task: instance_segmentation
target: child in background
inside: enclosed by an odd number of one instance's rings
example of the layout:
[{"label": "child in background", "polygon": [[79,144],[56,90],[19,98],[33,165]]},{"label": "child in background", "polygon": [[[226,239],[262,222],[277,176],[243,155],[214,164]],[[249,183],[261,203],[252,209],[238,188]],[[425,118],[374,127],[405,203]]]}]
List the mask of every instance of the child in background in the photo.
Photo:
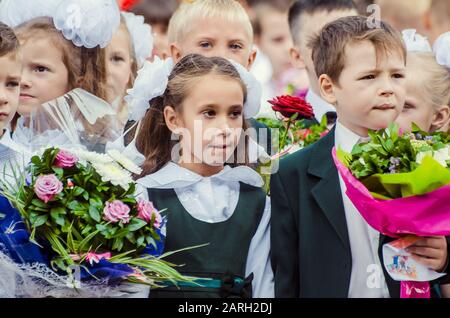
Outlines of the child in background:
[{"label": "child in background", "polygon": [[428,36],[430,42],[433,46],[439,36],[449,31],[450,31],[450,1],[446,0],[431,0],[431,4],[429,9],[424,14],[422,18],[425,30],[424,29],[424,33]]},{"label": "child in background", "polygon": [[165,59],[170,56],[169,44],[167,37],[167,31],[170,19],[177,8],[179,4],[177,0],[143,0],[135,2],[138,2],[130,8],[129,11],[137,15],[145,16],[145,23],[151,25],[155,42],[154,45],[153,56],[158,56],[162,59]]},{"label": "child in background", "polygon": [[112,38],[111,43],[107,46],[105,51],[106,57],[107,81],[108,96],[107,101],[114,106],[117,112],[117,117],[120,127],[123,128],[128,120],[129,110],[124,100],[126,90],[132,88],[138,69],[142,67],[146,59],[151,57],[153,46],[153,37],[151,33],[151,27],[144,23],[144,18],[128,12],[122,12],[121,23],[119,29]]},{"label": "child in background", "polygon": [[[247,99],[247,84],[243,82],[237,69],[226,59],[217,57],[209,58],[193,53],[181,59],[171,73],[164,94],[151,100],[151,105],[143,120],[141,133],[142,147],[147,155],[142,178],[137,181],[144,189],[143,196],[149,198],[157,208],[168,208],[167,221],[166,249],[172,250],[209,243],[208,246],[185,251],[168,258],[171,263],[187,264],[179,269],[183,274],[213,280],[205,280],[196,285],[169,286],[152,292],[151,297],[173,297],[177,298],[220,297],[228,298],[273,297],[273,276],[269,261],[270,219],[270,203],[261,187],[263,182],[260,176],[248,166],[247,136],[242,133],[246,128],[244,114],[258,107]],[[181,136],[179,143],[173,139],[173,134]]]},{"label": "child in background", "polygon": [[[426,39],[415,33],[415,30],[404,30],[404,39],[408,49],[407,68],[407,95],[405,105],[402,112],[399,116],[396,121],[400,126],[403,131],[410,131],[413,123],[417,124],[422,130],[429,132],[437,131],[445,127],[449,120],[450,116],[450,65],[440,65],[436,60],[435,54],[432,52],[431,47]],[[436,50],[446,50],[443,46]]]},{"label": "child in background", "polygon": [[[276,119],[275,113],[267,101],[277,96],[288,94],[295,94],[299,91],[305,91],[308,86],[308,79],[304,70],[294,69],[290,57],[290,50],[293,44],[289,32],[288,13],[292,0],[257,0],[255,1],[249,1],[252,11],[255,39],[255,43],[260,51],[257,55],[262,54],[268,57],[269,61],[270,69],[268,73],[269,77],[264,78],[256,70],[252,70],[263,86],[263,94],[261,110],[257,117]],[[255,65],[258,62],[259,56],[257,56]]]},{"label": "child in background", "polygon": [[430,9],[431,0],[394,0],[396,1],[388,0],[375,0],[375,4],[379,6],[381,15],[381,19],[389,23],[399,31],[407,29],[416,29],[419,33],[423,34],[425,30],[423,15]]},{"label": "child in background", "polygon": [[342,17],[351,16],[356,16],[358,13],[352,0],[297,0],[291,7],[289,13],[289,23],[294,45],[290,52],[293,63],[296,68],[301,69],[306,68],[309,80],[309,90],[306,96],[306,100],[313,107],[315,118],[311,124],[317,124],[321,122],[323,115],[327,116],[329,124],[334,124],[336,117],[336,112],[335,108],[320,97],[320,93],[318,81],[318,76],[315,71],[311,55],[311,50],[308,46],[308,41],[319,33],[326,24]]}]

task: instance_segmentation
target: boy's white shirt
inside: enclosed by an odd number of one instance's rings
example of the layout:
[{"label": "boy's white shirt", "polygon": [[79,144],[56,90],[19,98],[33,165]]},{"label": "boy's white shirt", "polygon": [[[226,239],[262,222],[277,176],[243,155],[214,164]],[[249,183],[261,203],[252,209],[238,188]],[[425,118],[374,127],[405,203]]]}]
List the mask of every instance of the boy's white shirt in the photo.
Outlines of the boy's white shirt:
[{"label": "boy's white shirt", "polygon": [[306,101],[312,106],[315,116],[316,120],[320,123],[322,119],[323,116],[328,112],[336,112],[336,108],[332,105],[327,102],[321,97],[311,90],[313,89],[309,89],[305,98]]},{"label": "boy's white shirt", "polygon": [[[340,186],[345,212],[350,243],[352,259],[352,267],[350,284],[348,298],[389,298],[390,296],[383,270],[378,254],[380,233],[372,228],[364,219],[353,204],[346,194],[346,186],[341,176],[339,175]],[[336,123],[335,136],[335,142],[336,148],[341,147],[341,149],[350,153],[354,145],[365,139],[350,130],[341,124],[338,119]]]},{"label": "boy's white shirt", "polygon": [[[170,161],[166,166],[157,172],[138,180],[138,189],[142,198],[148,199],[147,188],[168,189],[174,189],[182,205],[191,216],[201,221],[209,223],[216,223],[228,220],[233,214],[238,203],[241,182],[258,187],[263,185],[262,179],[255,171],[248,167],[240,167],[232,168],[227,166],[219,173],[210,177],[201,176]],[[270,200],[267,196],[264,212],[257,230],[251,241],[247,259],[245,275],[254,274],[253,284],[253,298],[274,298],[274,286],[273,273],[270,261]]]}]

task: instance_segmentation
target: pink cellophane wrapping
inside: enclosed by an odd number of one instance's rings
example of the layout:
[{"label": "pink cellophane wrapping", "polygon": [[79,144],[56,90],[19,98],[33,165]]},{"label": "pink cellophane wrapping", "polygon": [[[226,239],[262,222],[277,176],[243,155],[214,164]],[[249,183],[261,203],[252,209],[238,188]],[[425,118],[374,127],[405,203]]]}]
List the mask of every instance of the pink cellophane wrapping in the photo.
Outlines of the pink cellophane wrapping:
[{"label": "pink cellophane wrapping", "polygon": [[[424,195],[388,200],[378,200],[373,198],[369,191],[360,181],[356,179],[348,168],[337,159],[336,149],[333,148],[332,153],[335,164],[346,185],[347,189],[346,194],[369,225],[386,236],[397,238],[409,234],[420,236],[450,236],[450,184]],[[401,298],[430,298],[430,286],[429,282],[421,282],[401,281]]]},{"label": "pink cellophane wrapping", "polygon": [[427,236],[450,236],[450,184],[424,195],[388,200],[380,200],[374,199],[367,188],[358,180],[353,176],[351,172],[337,157],[335,148],[333,148],[332,154],[336,166],[346,185],[347,189],[346,194],[369,225],[386,236],[397,238],[407,234],[411,234],[422,237]]}]

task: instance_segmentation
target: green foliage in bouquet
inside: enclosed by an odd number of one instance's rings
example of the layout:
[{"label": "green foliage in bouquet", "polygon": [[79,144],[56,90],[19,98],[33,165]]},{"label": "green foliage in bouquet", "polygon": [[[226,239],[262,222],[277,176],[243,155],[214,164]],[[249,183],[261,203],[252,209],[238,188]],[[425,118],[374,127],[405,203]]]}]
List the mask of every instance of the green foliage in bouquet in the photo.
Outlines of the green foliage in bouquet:
[{"label": "green foliage in bouquet", "polygon": [[57,147],[45,150],[42,156],[33,156],[27,170],[30,179],[26,181],[23,175],[17,191],[2,191],[19,211],[31,233],[30,240],[39,245],[49,245],[56,254],[51,260],[52,268],[70,273],[70,266],[75,265],[81,266],[90,272],[86,265],[98,256],[108,255],[107,262],[127,265],[133,268],[137,274],[129,277],[128,281],[148,284],[154,287],[159,287],[158,282],[172,281],[174,283],[194,280],[180,274],[174,269],[175,265],[162,260],[175,252],[170,252],[157,257],[146,253],[145,249],[151,246],[156,250],[161,239],[159,232],[163,222],[160,212],[156,210],[150,202],[136,199],[135,186],[130,173],[125,167],[131,165],[124,157],[114,161],[110,156],[93,153],[83,152],[85,158],[78,158],[66,152],[66,158],[57,158],[62,153]]},{"label": "green foliage in bouquet", "polygon": [[339,160],[349,168],[354,176],[364,184],[375,198],[382,199],[391,199],[425,194],[450,183],[450,167],[449,146],[450,140],[449,135],[443,132],[427,133],[421,130],[418,126],[414,125],[411,133],[400,135],[398,125],[392,124],[386,129],[378,131],[369,131],[370,141],[355,145],[350,154],[338,149],[337,152]]}]

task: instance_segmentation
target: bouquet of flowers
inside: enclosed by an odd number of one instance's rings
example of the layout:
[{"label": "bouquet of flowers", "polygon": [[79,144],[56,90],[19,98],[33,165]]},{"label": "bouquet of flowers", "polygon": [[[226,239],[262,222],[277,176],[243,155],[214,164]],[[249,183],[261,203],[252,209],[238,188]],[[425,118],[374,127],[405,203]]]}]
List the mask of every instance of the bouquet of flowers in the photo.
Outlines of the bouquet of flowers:
[{"label": "bouquet of flowers", "polygon": [[[49,266],[57,273],[72,276],[73,267],[79,268],[79,277],[73,277],[76,285],[80,281],[91,282],[98,280],[105,285],[117,285],[124,281],[148,285],[154,288],[160,287],[161,282],[170,281],[175,284],[194,280],[179,274],[172,265],[162,259],[172,253],[163,254],[165,229],[165,218],[160,214],[164,211],[157,211],[151,202],[138,199],[132,176],[141,172],[139,167],[118,152],[113,150],[104,155],[79,149],[69,151],[56,148],[47,148],[42,155],[33,156],[27,170],[27,176],[20,179],[18,186],[4,183],[2,193],[19,212],[30,234],[29,240],[40,246],[42,252],[49,261]],[[9,233],[11,240],[15,240],[13,228]]]},{"label": "bouquet of flowers", "polygon": [[402,238],[384,249],[385,266],[393,278],[402,281],[402,297],[429,297],[429,282],[443,275],[427,272],[427,268],[410,271],[405,271],[404,276],[398,275],[399,266],[396,262],[400,256],[406,259],[410,256],[403,251],[420,237],[450,235],[450,198],[450,136],[446,133],[426,133],[414,125],[411,133],[400,135],[397,125],[392,125],[388,128],[377,132],[369,132],[370,141],[356,145],[350,154],[333,148],[333,155],[337,168],[347,187],[346,194],[367,222],[372,227],[385,235],[396,238]]}]

